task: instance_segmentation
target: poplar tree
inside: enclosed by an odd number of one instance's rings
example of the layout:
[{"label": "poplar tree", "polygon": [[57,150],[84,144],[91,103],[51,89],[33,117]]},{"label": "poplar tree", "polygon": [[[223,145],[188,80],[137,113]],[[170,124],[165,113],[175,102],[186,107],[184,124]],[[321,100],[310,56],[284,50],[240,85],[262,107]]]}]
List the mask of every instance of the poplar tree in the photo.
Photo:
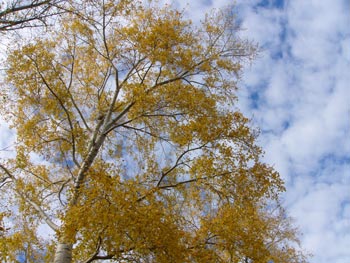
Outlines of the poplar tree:
[{"label": "poplar tree", "polygon": [[[1,114],[16,132],[15,157],[0,159],[0,175],[2,204],[0,219],[0,261],[14,262],[24,255],[28,262],[50,262],[61,263],[106,260],[110,262],[174,262],[297,263],[306,262],[306,258],[293,242],[298,242],[297,232],[279,204],[279,194],[285,190],[280,176],[273,168],[261,161],[262,149],[256,144],[257,132],[236,106],[236,91],[243,64],[256,56],[256,46],[238,36],[238,27],[231,12],[217,10],[207,14],[199,25],[194,25],[182,12],[158,3],[125,0],[113,1],[88,0],[70,4],[69,12],[60,15],[48,34],[14,46],[9,51],[7,60],[6,85],[1,91]],[[41,236],[38,231],[44,224],[51,229],[53,234],[46,237]]]}]

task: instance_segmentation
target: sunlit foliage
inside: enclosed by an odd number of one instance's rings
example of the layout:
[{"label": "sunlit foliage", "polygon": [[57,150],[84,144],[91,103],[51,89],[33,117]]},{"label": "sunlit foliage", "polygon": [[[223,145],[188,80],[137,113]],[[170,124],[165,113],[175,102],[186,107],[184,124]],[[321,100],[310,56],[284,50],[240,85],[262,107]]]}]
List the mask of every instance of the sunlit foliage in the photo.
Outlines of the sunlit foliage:
[{"label": "sunlit foliage", "polygon": [[[257,133],[235,105],[237,84],[243,64],[254,58],[257,47],[237,36],[238,28],[231,12],[217,11],[207,14],[200,25],[193,25],[182,12],[156,3],[122,0],[118,1],[82,1],[67,8],[70,12],[60,15],[49,34],[18,45],[10,50],[7,61],[7,84],[0,111],[17,133],[15,158],[1,161],[2,195],[7,196],[9,214],[2,214],[11,225],[9,229],[1,228],[1,260],[15,260],[19,251],[28,253],[27,261],[38,262],[39,256],[49,262],[90,262],[100,259],[109,259],[118,262],[299,262],[305,262],[305,258],[292,243],[297,240],[296,233],[279,204],[278,196],[284,189],[283,183],[275,170],[261,162],[262,151],[256,144]],[[46,223],[55,233],[51,241],[37,236],[37,228]]]}]

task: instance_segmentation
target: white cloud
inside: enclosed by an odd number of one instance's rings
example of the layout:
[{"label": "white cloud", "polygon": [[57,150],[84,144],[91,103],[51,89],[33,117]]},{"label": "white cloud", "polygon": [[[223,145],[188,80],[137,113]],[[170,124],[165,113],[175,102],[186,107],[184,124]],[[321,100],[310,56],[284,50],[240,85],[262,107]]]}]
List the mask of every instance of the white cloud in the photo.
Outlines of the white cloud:
[{"label": "white cloud", "polygon": [[[350,252],[348,248],[350,241],[350,95],[349,87],[350,79],[350,28],[349,3],[345,0],[302,0],[284,1],[283,7],[275,8],[273,4],[278,1],[241,0],[236,2],[244,31],[240,34],[258,42],[263,50],[258,59],[244,73],[244,84],[239,93],[239,105],[247,115],[251,116],[255,125],[261,128],[262,132],[259,142],[266,151],[265,160],[276,168],[286,182],[287,192],[284,197],[290,213],[296,220],[304,234],[302,242],[305,248],[315,255],[311,262],[324,263],[329,262],[350,263]],[[207,10],[208,6],[201,9],[199,0],[195,9],[189,9],[195,13],[202,13],[198,10]]]},{"label": "white cloud", "polygon": [[[349,90],[350,76],[350,46],[348,25],[350,24],[349,5],[346,1],[316,1],[295,0],[286,2],[284,10],[262,7],[252,7],[251,3],[240,1],[244,5],[242,18],[246,29],[244,36],[251,36],[262,44],[265,50],[260,58],[245,75],[244,81],[247,90],[241,92],[243,99],[240,103],[247,114],[253,116],[253,120],[263,131],[260,141],[266,151],[265,159],[279,171],[287,183],[286,203],[292,216],[296,217],[298,223],[304,233],[303,242],[305,247],[315,255],[311,262],[324,263],[329,262],[348,263],[350,256],[349,246],[350,242],[350,210],[349,206],[350,172],[350,94]],[[276,48],[281,53],[276,57]],[[251,93],[257,93],[252,98]]]},{"label": "white cloud", "polygon": [[349,46],[350,41],[350,37],[347,37],[342,40],[340,44],[341,46],[342,57],[347,64],[347,66],[349,66],[350,60],[350,44]]},{"label": "white cloud", "polygon": [[[313,263],[350,263],[350,257],[350,83],[350,18],[349,13],[350,5],[348,0],[284,0],[284,8],[274,8],[273,3],[278,1],[246,0],[237,0],[238,13],[244,29],[240,35],[259,42],[263,50],[260,56],[244,73],[244,84],[239,95],[239,105],[247,115],[251,116],[254,122],[263,131],[259,141],[266,151],[265,160],[276,168],[286,182],[287,192],[284,197],[290,213],[296,220],[304,234],[302,242],[305,248],[314,254]],[[181,8],[185,8],[193,21],[197,21],[212,7],[222,7],[233,3],[228,0],[213,1],[208,0],[194,1],[168,1]],[[1,148],[14,138],[5,126],[0,126]],[[270,2],[265,6],[255,6],[263,2]]]},{"label": "white cloud", "polygon": [[8,125],[1,117],[0,119],[0,158],[8,157],[13,155],[14,154],[13,149],[15,139],[15,135],[14,131],[9,129]]}]

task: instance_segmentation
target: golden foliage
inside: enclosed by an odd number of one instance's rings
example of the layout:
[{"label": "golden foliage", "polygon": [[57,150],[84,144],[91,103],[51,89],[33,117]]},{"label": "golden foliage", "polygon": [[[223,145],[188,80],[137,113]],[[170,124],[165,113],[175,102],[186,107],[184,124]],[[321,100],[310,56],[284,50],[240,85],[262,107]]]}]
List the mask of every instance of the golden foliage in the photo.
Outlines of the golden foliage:
[{"label": "golden foliage", "polygon": [[[1,106],[1,111],[17,131],[17,157],[0,168],[12,183],[13,206],[17,207],[25,223],[19,232],[5,234],[8,240],[22,240],[0,243],[2,247],[12,247],[1,258],[14,257],[16,251],[23,251],[22,242],[36,236],[36,227],[46,221],[56,233],[56,242],[74,244],[73,262],[91,262],[98,259],[130,260],[136,262],[304,262],[304,258],[289,242],[296,241],[295,231],[280,214],[269,214],[269,206],[278,203],[278,194],[285,189],[278,173],[260,161],[263,152],[255,143],[257,132],[250,127],[249,121],[234,107],[236,84],[244,61],[254,57],[256,51],[253,45],[238,38],[233,18],[221,11],[213,12],[197,28],[181,12],[152,3],[145,4],[135,1],[83,1],[77,8],[72,2],[72,13],[63,14],[48,37],[40,37],[9,52],[7,76],[8,88],[6,103]],[[52,243],[46,245],[46,262],[53,262]]]}]

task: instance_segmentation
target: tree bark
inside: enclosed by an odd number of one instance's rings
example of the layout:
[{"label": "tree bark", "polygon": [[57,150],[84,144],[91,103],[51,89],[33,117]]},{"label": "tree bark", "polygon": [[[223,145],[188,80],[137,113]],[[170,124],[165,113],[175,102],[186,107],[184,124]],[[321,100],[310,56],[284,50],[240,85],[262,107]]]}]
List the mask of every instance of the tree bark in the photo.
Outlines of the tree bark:
[{"label": "tree bark", "polygon": [[58,243],[56,249],[54,261],[54,263],[71,263],[72,261],[72,244],[60,243]]}]

